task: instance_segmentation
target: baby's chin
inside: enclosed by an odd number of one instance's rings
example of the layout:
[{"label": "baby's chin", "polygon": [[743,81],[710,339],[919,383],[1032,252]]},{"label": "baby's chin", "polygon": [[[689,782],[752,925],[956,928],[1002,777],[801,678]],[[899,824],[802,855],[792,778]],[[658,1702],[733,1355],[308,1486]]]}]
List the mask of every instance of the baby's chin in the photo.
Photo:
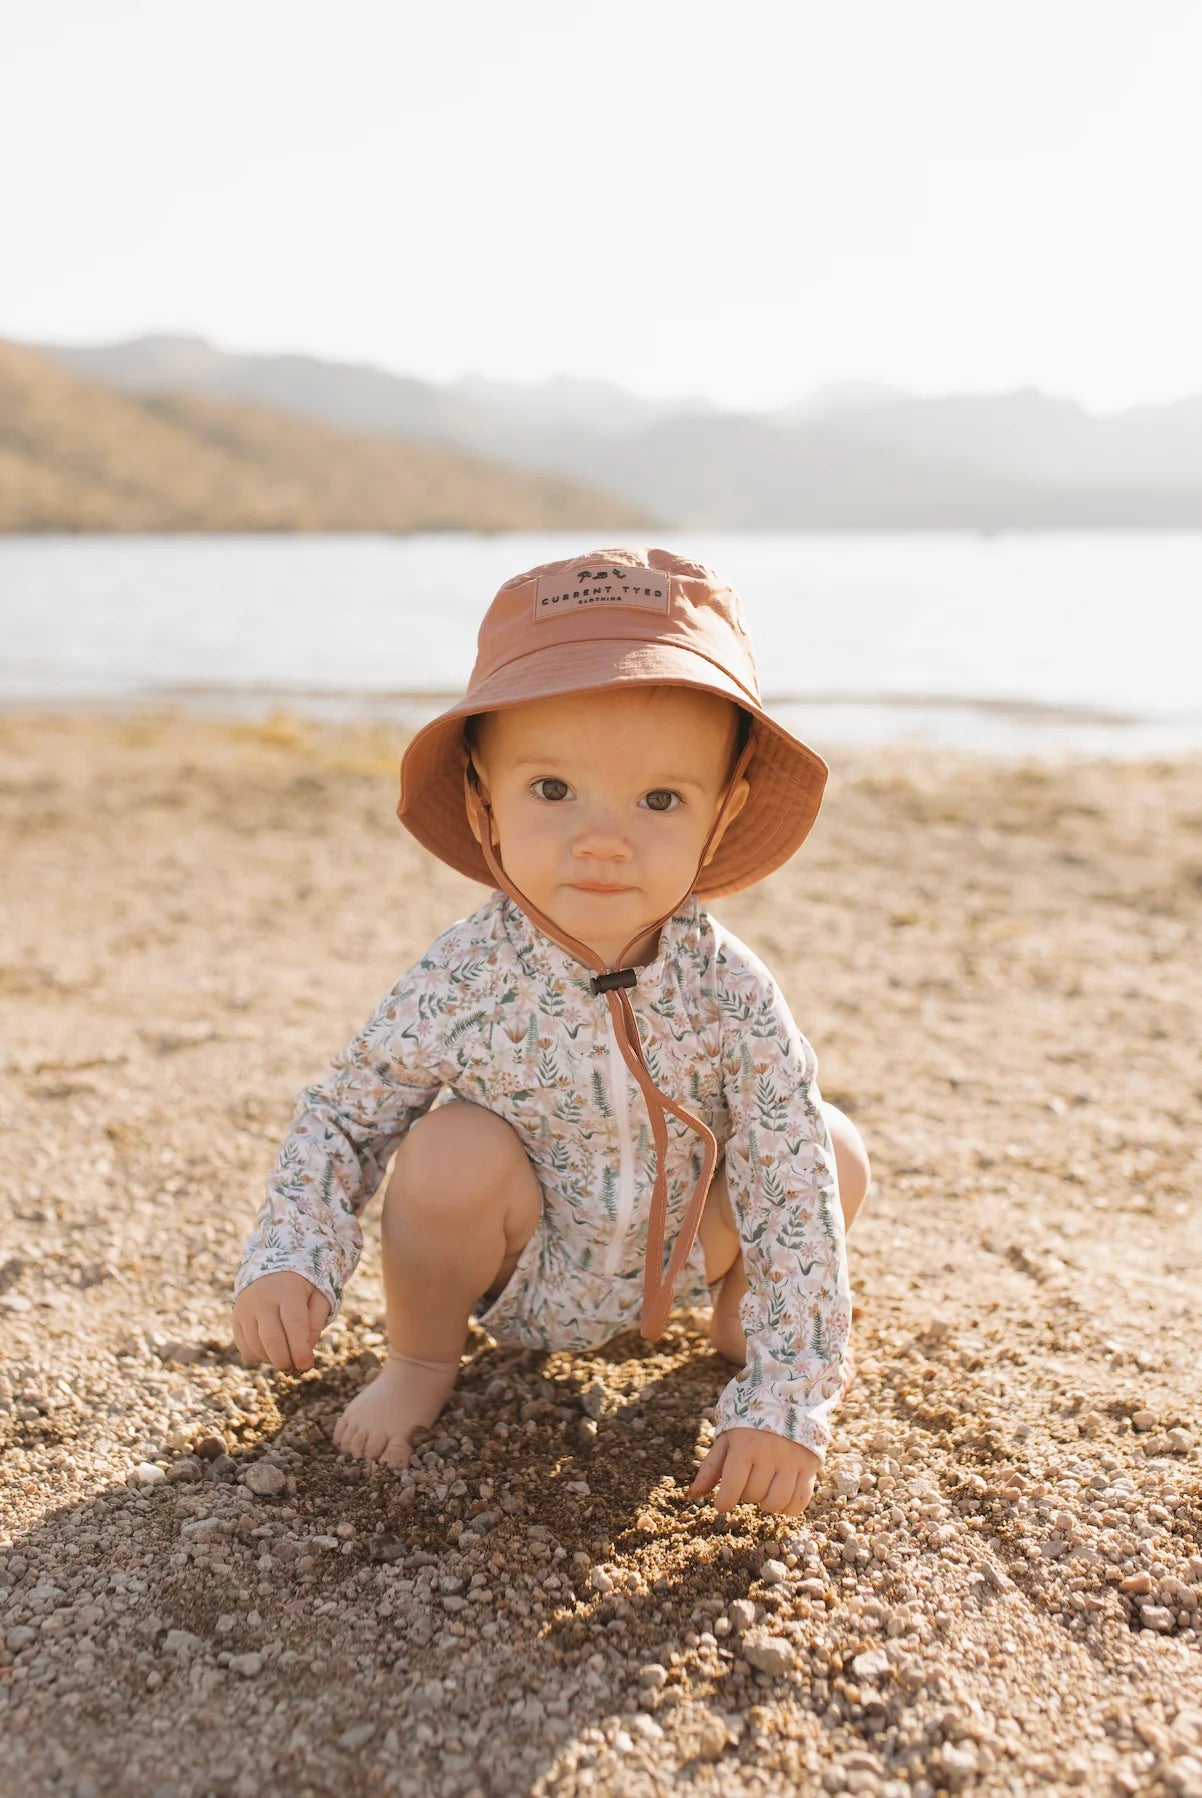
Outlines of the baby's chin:
[{"label": "baby's chin", "polygon": [[645,895],[636,890],[610,896],[570,890],[558,894],[554,902],[541,907],[556,926],[591,950],[609,966],[616,965],[621,952],[633,944],[633,954],[640,959],[649,959],[645,940],[655,927],[657,916],[648,913]]}]

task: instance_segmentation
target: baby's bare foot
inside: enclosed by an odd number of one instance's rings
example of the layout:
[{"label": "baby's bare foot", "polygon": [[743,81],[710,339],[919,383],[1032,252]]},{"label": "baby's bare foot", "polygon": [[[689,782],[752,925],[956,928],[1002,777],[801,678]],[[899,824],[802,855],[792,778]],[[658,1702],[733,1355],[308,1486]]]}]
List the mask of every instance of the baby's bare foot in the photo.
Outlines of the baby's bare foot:
[{"label": "baby's bare foot", "polygon": [[436,1421],[454,1385],[460,1361],[428,1361],[391,1354],[374,1380],[351,1401],[340,1417],[333,1433],[334,1445],[343,1452],[396,1467],[408,1466],[413,1431]]}]

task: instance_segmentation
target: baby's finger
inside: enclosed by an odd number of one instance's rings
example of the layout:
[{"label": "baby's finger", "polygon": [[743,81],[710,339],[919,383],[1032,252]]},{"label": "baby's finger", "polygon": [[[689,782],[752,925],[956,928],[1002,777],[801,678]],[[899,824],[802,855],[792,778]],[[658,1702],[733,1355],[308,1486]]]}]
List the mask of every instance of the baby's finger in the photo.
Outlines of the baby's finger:
[{"label": "baby's finger", "polygon": [[329,1317],[331,1309],[329,1300],[320,1292],[315,1289],[308,1296],[308,1313],[309,1343],[311,1347],[316,1343]]},{"label": "baby's finger", "polygon": [[747,1500],[746,1486],[751,1469],[750,1451],[739,1442],[732,1447],[726,1458],[722,1478],[714,1497],[715,1508],[720,1511],[728,1511]]},{"label": "baby's finger", "polygon": [[743,1503],[751,1503],[762,1507],[775,1478],[775,1465],[771,1460],[767,1464],[752,1458],[747,1474],[743,1490]]},{"label": "baby's finger", "polygon": [[280,1313],[278,1305],[273,1305],[266,1315],[259,1318],[259,1337],[265,1351],[264,1357],[279,1371],[292,1371],[293,1364],[288,1338]]},{"label": "baby's finger", "polygon": [[763,1498],[758,1501],[760,1509],[766,1512],[776,1513],[785,1511],[792,1501],[796,1488],[796,1476],[792,1468],[781,1468],[774,1476]]},{"label": "baby's finger", "polygon": [[245,1344],[240,1325],[235,1316],[232,1323],[233,1336],[235,1347],[244,1361],[247,1359]]},{"label": "baby's finger", "polygon": [[703,1496],[714,1488],[720,1478],[729,1447],[729,1436],[721,1435],[713,1445],[699,1467],[689,1493],[690,1498],[697,1498]]},{"label": "baby's finger", "polygon": [[812,1472],[807,1471],[798,1477],[790,1500],[785,1509],[786,1514],[794,1516],[801,1515],[807,1508],[813,1493],[815,1482],[815,1477]]},{"label": "baby's finger", "polygon": [[312,1366],[311,1341],[308,1304],[302,1292],[288,1294],[281,1300],[279,1308],[279,1321],[285,1336],[290,1365],[300,1372]]},{"label": "baby's finger", "polygon": [[254,1316],[251,1314],[235,1325],[235,1333],[237,1345],[242,1356],[247,1365],[252,1365],[267,1359],[260,1341]]}]

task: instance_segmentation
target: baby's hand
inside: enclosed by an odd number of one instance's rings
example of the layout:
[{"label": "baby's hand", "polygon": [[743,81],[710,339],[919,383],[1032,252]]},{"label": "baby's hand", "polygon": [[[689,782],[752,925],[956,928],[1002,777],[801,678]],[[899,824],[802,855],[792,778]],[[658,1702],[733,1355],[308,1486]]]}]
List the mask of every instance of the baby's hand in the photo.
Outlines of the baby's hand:
[{"label": "baby's hand", "polygon": [[313,1350],[331,1310],[328,1300],[305,1277],[290,1271],[282,1271],[257,1278],[238,1295],[233,1308],[233,1329],[236,1346],[247,1364],[269,1360],[280,1372],[305,1371],[313,1366]]},{"label": "baby's hand", "polygon": [[718,1487],[714,1502],[716,1510],[727,1511],[739,1504],[754,1503],[763,1511],[795,1516],[804,1512],[810,1501],[821,1462],[818,1456],[812,1451],[774,1432],[749,1428],[736,1428],[720,1433],[699,1468],[688,1496],[695,1499]]}]

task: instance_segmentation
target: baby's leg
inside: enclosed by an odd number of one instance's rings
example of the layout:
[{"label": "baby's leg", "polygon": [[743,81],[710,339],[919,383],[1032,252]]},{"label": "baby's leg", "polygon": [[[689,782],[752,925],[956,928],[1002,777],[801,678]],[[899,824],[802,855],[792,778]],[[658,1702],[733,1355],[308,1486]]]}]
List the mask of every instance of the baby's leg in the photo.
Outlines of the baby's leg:
[{"label": "baby's leg", "polygon": [[480,1106],[456,1101],[435,1108],[414,1126],[399,1147],[382,1209],[382,1241],[389,1356],[376,1378],[346,1407],[334,1431],[334,1444],[346,1452],[400,1467],[408,1464],[412,1431],[435,1421],[455,1383],[472,1309],[483,1294],[496,1295],[506,1283],[540,1216],[541,1198],[538,1181],[516,1133],[504,1120]]},{"label": "baby's leg", "polygon": [[[729,1199],[724,1160],[718,1166],[707,1199],[699,1231],[706,1264],[706,1278],[711,1287],[720,1282],[714,1300],[709,1337],[720,1354],[740,1366],[746,1361],[746,1345],[738,1309],[748,1288],[737,1228]],[[845,1230],[849,1230],[869,1188],[870,1169],[867,1153],[857,1128],[837,1107],[824,1101],[822,1106],[831,1136]]]}]

